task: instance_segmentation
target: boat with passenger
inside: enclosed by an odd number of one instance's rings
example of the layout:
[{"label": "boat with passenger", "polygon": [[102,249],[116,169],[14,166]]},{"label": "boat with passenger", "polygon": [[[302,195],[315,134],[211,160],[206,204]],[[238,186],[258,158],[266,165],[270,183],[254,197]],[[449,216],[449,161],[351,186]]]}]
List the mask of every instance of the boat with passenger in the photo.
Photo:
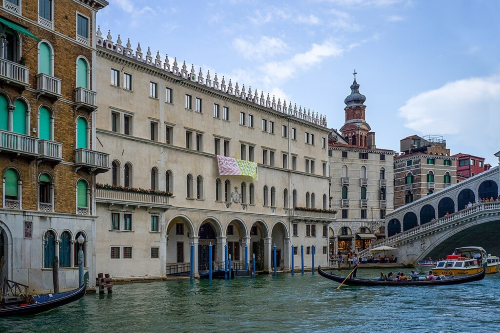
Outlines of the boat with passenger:
[{"label": "boat with passenger", "polygon": [[500,258],[496,256],[488,255],[487,260],[487,269],[486,274],[494,274],[499,272],[500,268]]},{"label": "boat with passenger", "polygon": [[452,255],[447,255],[446,259],[438,260],[436,266],[432,271],[437,275],[443,275],[447,276],[451,275],[456,276],[470,275],[480,273],[483,269],[483,261],[486,257],[486,251],[481,247],[470,246],[468,247],[464,247],[456,248]]}]

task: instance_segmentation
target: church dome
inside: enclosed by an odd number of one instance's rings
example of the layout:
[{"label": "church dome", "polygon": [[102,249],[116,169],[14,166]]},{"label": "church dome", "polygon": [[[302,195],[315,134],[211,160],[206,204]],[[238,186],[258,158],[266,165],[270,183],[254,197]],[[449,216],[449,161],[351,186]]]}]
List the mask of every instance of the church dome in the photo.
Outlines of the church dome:
[{"label": "church dome", "polygon": [[[365,102],[366,98],[364,95],[359,93],[359,85],[356,81],[356,77],[354,77],[354,80],[352,85],[350,86],[351,90],[351,94],[345,98],[344,103],[348,106],[357,106],[361,105]],[[355,71],[353,75],[357,74]]]}]

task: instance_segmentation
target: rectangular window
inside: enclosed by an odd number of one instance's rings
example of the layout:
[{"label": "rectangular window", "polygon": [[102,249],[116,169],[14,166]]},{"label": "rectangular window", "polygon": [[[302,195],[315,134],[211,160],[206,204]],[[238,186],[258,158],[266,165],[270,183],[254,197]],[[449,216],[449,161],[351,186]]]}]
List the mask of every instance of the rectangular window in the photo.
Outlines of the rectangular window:
[{"label": "rectangular window", "polygon": [[220,118],[220,108],[219,104],[215,104],[214,102],[214,118]]},{"label": "rectangular window", "polygon": [[427,164],[432,165],[436,164],[435,163],[435,159],[429,158],[427,160]]},{"label": "rectangular window", "polygon": [[316,225],[311,225],[311,235],[312,237],[316,237]]},{"label": "rectangular window", "polygon": [[274,151],[270,151],[270,166],[274,166],[275,164],[275,155]]},{"label": "rectangular window", "polygon": [[176,235],[184,235],[184,227],[183,223],[177,223],[176,226]]},{"label": "rectangular window", "polygon": [[253,162],[254,160],[254,150],[255,150],[254,146],[249,146],[249,152],[248,156],[249,154],[248,158],[249,156],[248,160]]},{"label": "rectangular window", "polygon": [[123,247],[123,258],[126,259],[132,259],[132,247]]},{"label": "rectangular window", "polygon": [[124,89],[127,90],[132,90],[132,75],[127,73],[124,73]]},{"label": "rectangular window", "polygon": [[311,254],[311,246],[307,246],[306,249],[306,254],[309,255]]},{"label": "rectangular window", "polygon": [[262,131],[267,132],[267,121],[266,119],[262,119]]},{"label": "rectangular window", "polygon": [[327,247],[325,246],[323,246],[323,254],[326,255],[327,253]]},{"label": "rectangular window", "polygon": [[407,166],[412,166],[412,160],[408,160],[406,163]]},{"label": "rectangular window", "polygon": [[118,213],[112,213],[111,216],[111,230],[120,230],[120,214]]},{"label": "rectangular window", "polygon": [[326,238],[328,237],[328,227],[327,225],[323,225],[323,237]]},{"label": "rectangular window", "polygon": [[113,132],[119,132],[120,130],[119,122],[120,118],[120,113],[114,112],[113,112],[111,114],[111,128]]},{"label": "rectangular window", "polygon": [[156,215],[152,215],[151,218],[151,231],[154,232],[158,232],[159,230],[159,216]]},{"label": "rectangular window", "polygon": [[348,210],[346,209],[342,209],[342,218],[344,219],[348,218]]},{"label": "rectangular window", "polygon": [[224,140],[224,156],[229,157],[230,152],[229,149],[229,142],[228,140]]},{"label": "rectangular window", "polygon": [[310,172],[310,161],[309,159],[305,159],[305,172],[308,173]]},{"label": "rectangular window", "polygon": [[348,156],[348,152],[346,151],[342,151],[342,158],[347,158]]},{"label": "rectangular window", "polygon": [[192,134],[194,134],[190,131],[186,131],[185,146],[186,148],[191,149],[192,145]]},{"label": "rectangular window", "polygon": [[385,219],[386,214],[386,210],[385,209],[381,209],[380,212],[380,219]]},{"label": "rectangular window", "polygon": [[111,259],[120,259],[120,247],[111,247]]},{"label": "rectangular window", "polygon": [[313,160],[312,159],[310,163],[311,165],[311,173],[314,174],[315,174],[315,161]]},{"label": "rectangular window", "polygon": [[166,93],[165,98],[166,103],[173,103],[173,96],[172,92],[173,93],[172,89],[167,87],[165,90]]},{"label": "rectangular window", "polygon": [[150,81],[149,97],[153,98],[157,98],[157,83]]},{"label": "rectangular window", "polygon": [[214,151],[215,155],[220,155],[220,140],[219,138],[215,138],[214,141]]},{"label": "rectangular window", "polygon": [[[45,20],[52,21],[52,0],[40,0],[39,3],[39,17],[41,17],[45,19]],[[9,2],[10,2],[18,6],[19,6],[19,0],[9,0]]]},{"label": "rectangular window", "polygon": [[324,137],[322,137],[322,148],[325,149],[326,147],[326,138]]},{"label": "rectangular window", "polygon": [[268,163],[268,151],[267,149],[263,149],[262,162],[262,164],[267,165]]},{"label": "rectangular window", "polygon": [[185,96],[185,108],[189,110],[192,110],[192,96],[187,94]]},{"label": "rectangular window", "polygon": [[89,19],[79,14],[77,14],[77,35],[87,39],[89,38]]},{"label": "rectangular window", "polygon": [[292,156],[292,170],[296,171],[297,169],[297,156]]},{"label": "rectangular window", "polygon": [[329,157],[333,157],[333,153],[332,149],[329,149],[328,151],[328,155]]},{"label": "rectangular window", "polygon": [[154,121],[153,120],[150,124],[150,137],[152,141],[157,141],[158,139],[158,123]]},{"label": "rectangular window", "polygon": [[363,159],[367,160],[368,158],[368,153],[359,153],[359,159]]},{"label": "rectangular window", "polygon": [[124,214],[123,229],[123,230],[130,231],[132,230],[132,214]]},{"label": "rectangular window", "polygon": [[310,139],[310,134],[307,132],[304,133],[305,143],[308,144]]},{"label": "rectangular window", "polygon": [[287,138],[288,136],[288,129],[286,125],[282,125],[282,137]]},{"label": "rectangular window", "polygon": [[172,144],[173,142],[173,127],[168,125],[166,126],[165,135],[165,139],[167,144]]},{"label": "rectangular window", "polygon": [[451,166],[452,165],[451,160],[447,159],[448,160],[444,160],[444,165],[449,166]]},{"label": "rectangular window", "polygon": [[196,107],[195,111],[199,113],[202,113],[202,99],[200,98],[196,98]]},{"label": "rectangular window", "polygon": [[111,72],[111,85],[119,87],[120,85],[119,80],[120,74],[119,70],[113,69],[112,67]]},{"label": "rectangular window", "polygon": [[311,140],[310,144],[312,145],[316,144],[315,143],[314,137],[315,138],[314,134],[311,134]]},{"label": "rectangular window", "polygon": [[244,112],[240,112],[240,125],[245,125],[246,123],[246,114]]},{"label": "rectangular window", "polygon": [[159,248],[157,247],[151,247],[151,258],[154,259],[158,259],[159,257]]},{"label": "rectangular window", "polygon": [[203,135],[200,133],[196,133],[196,150],[198,151],[202,151],[203,149],[203,144],[202,146],[203,140]]},{"label": "rectangular window", "polygon": [[282,161],[283,169],[288,169],[288,154],[283,154],[282,157]]},{"label": "rectangular window", "polygon": [[323,176],[327,176],[327,164],[328,163],[324,162],[322,164],[322,174]]},{"label": "rectangular window", "polygon": [[291,138],[292,140],[296,140],[297,138],[297,130],[296,128],[292,128],[291,134]]},{"label": "rectangular window", "polygon": [[274,121],[269,121],[269,133],[274,134],[275,132]]},{"label": "rectangular window", "polygon": [[293,225],[293,236],[297,237],[298,235],[298,225],[299,224],[295,223]]},{"label": "rectangular window", "polygon": [[246,146],[245,144],[241,144],[240,155],[241,160],[246,160]]},{"label": "rectangular window", "polygon": [[311,225],[307,224],[309,225],[306,225],[306,237],[310,237],[311,235]]},{"label": "rectangular window", "polygon": [[225,120],[229,120],[229,108],[227,107],[223,107],[223,118],[221,119]]},{"label": "rectangular window", "polygon": [[254,126],[254,119],[253,115],[249,114],[248,117],[248,126],[249,128],[253,128]]},{"label": "rectangular window", "polygon": [[366,209],[362,209],[361,212],[361,219],[366,219],[367,217],[367,211]]},{"label": "rectangular window", "polygon": [[383,154],[380,155],[380,160],[383,161],[385,160],[385,155]]},{"label": "rectangular window", "polygon": [[298,253],[298,248],[299,247],[295,246],[294,245],[293,250],[294,255],[297,255]]}]

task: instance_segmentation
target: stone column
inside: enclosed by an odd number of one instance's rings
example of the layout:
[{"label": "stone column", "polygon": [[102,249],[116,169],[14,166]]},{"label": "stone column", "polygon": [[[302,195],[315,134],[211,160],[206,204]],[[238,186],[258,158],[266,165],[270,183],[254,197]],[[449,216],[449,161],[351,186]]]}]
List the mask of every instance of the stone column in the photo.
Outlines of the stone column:
[{"label": "stone column", "polygon": [[252,255],[251,242],[251,238],[249,237],[243,237],[242,240],[242,255],[241,255],[243,266],[243,270],[245,265],[245,246],[247,246],[248,250],[248,256],[246,259],[247,260],[249,269],[251,269]]},{"label": "stone column", "polygon": [[284,269],[291,268],[291,255],[293,255],[293,253],[290,253],[291,249],[291,242],[290,238],[284,238],[283,261],[284,259]]},{"label": "stone column", "polygon": [[70,244],[70,267],[74,267],[75,263],[74,262],[74,248],[75,242],[76,241],[72,240],[70,242],[71,246]]},{"label": "stone column", "polygon": [[[198,266],[198,248],[199,238],[197,237],[190,237],[190,245],[193,244],[194,246],[194,269],[193,276],[195,277],[199,277]],[[189,254],[189,259],[190,257],[190,252]]]},{"label": "stone column", "polygon": [[[9,113],[8,122],[8,131],[13,131],[13,112],[15,108],[16,107],[12,104],[13,105],[8,106],[8,115]],[[28,134],[29,136],[29,133]]]},{"label": "stone column", "polygon": [[225,247],[227,243],[227,238],[224,236],[219,236],[221,237],[217,237],[217,254],[214,253],[214,259],[215,261],[215,256],[217,256],[218,264],[220,265],[219,269],[220,268],[224,267],[225,259]]},{"label": "stone column", "polygon": [[264,271],[269,273],[272,271],[271,264],[272,243],[272,238],[270,237],[268,237],[263,239],[264,241]]}]

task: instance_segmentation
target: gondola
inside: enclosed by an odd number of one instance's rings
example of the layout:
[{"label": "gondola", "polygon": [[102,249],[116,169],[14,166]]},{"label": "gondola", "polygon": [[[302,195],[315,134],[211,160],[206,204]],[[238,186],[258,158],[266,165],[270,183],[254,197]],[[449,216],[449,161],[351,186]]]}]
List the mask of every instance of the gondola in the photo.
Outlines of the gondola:
[{"label": "gondola", "polygon": [[[13,301],[2,302],[0,305],[0,317],[7,317],[31,315],[46,311],[69,303],[79,299],[85,295],[86,289],[86,283],[83,283],[81,286],[73,290],[65,292],[31,296],[27,296],[22,299],[20,298]],[[87,281],[88,273],[86,273],[84,281]]]},{"label": "gondola", "polygon": [[342,276],[327,272],[318,267],[318,273],[322,276],[328,279],[341,283],[345,280],[344,284],[352,286],[389,286],[393,287],[402,286],[426,286],[449,285],[459,284],[469,282],[482,280],[485,276],[486,269],[484,269],[480,272],[475,274],[464,276],[459,276],[447,277],[444,279],[428,281],[424,280],[393,281],[381,281],[373,279],[350,278],[346,279]]}]

